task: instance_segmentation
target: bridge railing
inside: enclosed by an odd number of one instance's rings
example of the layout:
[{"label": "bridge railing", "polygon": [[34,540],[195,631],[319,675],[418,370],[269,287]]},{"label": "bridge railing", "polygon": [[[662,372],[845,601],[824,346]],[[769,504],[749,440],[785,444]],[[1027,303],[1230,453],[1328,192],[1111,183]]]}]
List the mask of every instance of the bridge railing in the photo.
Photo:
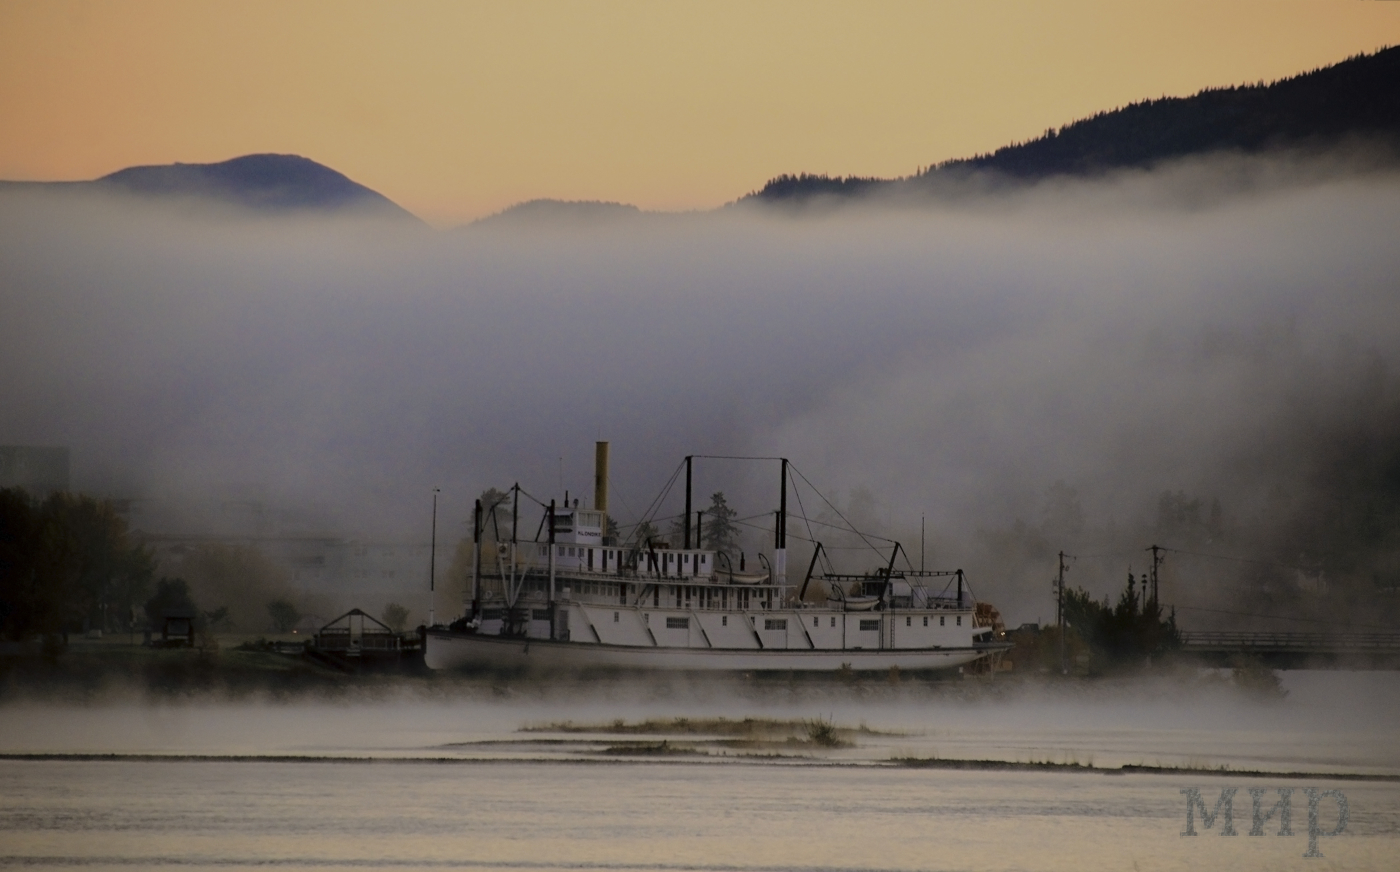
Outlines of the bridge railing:
[{"label": "bridge railing", "polygon": [[1241,651],[1303,653],[1400,653],[1400,633],[1390,632],[1348,633],[1260,632],[1224,631],[1190,631],[1180,633],[1183,651],[1210,652]]}]

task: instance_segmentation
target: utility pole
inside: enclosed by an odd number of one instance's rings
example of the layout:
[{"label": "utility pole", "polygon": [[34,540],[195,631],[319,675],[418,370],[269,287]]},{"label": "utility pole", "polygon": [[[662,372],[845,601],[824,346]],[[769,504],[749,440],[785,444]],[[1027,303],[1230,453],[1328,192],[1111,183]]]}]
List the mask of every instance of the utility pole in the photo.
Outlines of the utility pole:
[{"label": "utility pole", "polygon": [[1066,624],[1064,610],[1064,578],[1066,570],[1065,553],[1060,551],[1058,557],[1058,574],[1056,583],[1057,599],[1057,620],[1058,626],[1059,656],[1062,675],[1068,675],[1066,640]]},{"label": "utility pole", "polygon": [[551,615],[554,607],[556,571],[555,556],[556,551],[555,542],[555,501],[551,499],[548,511],[548,542],[549,606],[551,610]]},{"label": "utility pole", "polygon": [[1158,568],[1165,558],[1159,553],[1164,549],[1155,544],[1146,549],[1152,552],[1152,560],[1150,572],[1150,578],[1151,600],[1154,607],[1159,601],[1158,574]]}]

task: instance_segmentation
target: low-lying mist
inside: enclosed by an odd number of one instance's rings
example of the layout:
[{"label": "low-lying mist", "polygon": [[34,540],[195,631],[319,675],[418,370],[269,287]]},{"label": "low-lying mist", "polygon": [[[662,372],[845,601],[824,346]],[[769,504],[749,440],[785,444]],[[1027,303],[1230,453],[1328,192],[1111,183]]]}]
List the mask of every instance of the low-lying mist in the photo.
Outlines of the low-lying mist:
[{"label": "low-lying mist", "polygon": [[[1010,624],[1054,617],[1048,584],[1060,549],[1084,555],[1070,579],[1101,595],[1118,590],[1128,569],[1145,569],[1147,544],[1260,560],[1288,569],[1263,580],[1177,559],[1162,598],[1224,609],[1267,588],[1281,609],[1307,606],[1284,582],[1313,593],[1346,588],[1336,607],[1366,608],[1370,623],[1389,626],[1400,573],[1400,418],[1393,358],[1400,345],[1400,177],[1370,172],[1209,196],[1218,167],[1203,161],[1158,172],[994,194],[921,209],[849,206],[793,213],[756,207],[588,224],[515,222],[440,234],[314,219],[266,219],[130,200],[5,194],[0,211],[0,443],[70,445],[75,488],[116,497],[176,500],[254,491],[305,529],[427,537],[431,488],[440,486],[439,542],[465,533],[472,500],[486,488],[519,484],[542,499],[592,495],[592,442],[612,441],[612,515],[633,523],[686,454],[784,455],[843,510],[919,555],[920,516],[926,517],[928,565],[968,568],[977,593],[1001,606]],[[776,470],[708,461],[698,468],[697,492],[724,491],[743,517],[777,508]]]},{"label": "low-lying mist", "polygon": [[1218,675],[1180,671],[1118,682],[940,681],[865,679],[852,683],[730,677],[621,676],[535,681],[459,678],[363,685],[323,695],[304,693],[282,696],[198,694],[154,695],[117,684],[80,698],[51,693],[13,696],[0,705],[0,754],[164,754],[515,760],[607,759],[602,749],[617,743],[667,740],[680,746],[714,734],[713,721],[827,722],[843,730],[862,728],[831,755],[809,745],[747,749],[705,748],[680,760],[767,759],[886,762],[899,758],[1075,763],[1106,768],[1137,764],[1258,770],[1396,773],[1400,763],[1392,737],[1400,690],[1395,672],[1289,671],[1281,694],[1261,698]]}]

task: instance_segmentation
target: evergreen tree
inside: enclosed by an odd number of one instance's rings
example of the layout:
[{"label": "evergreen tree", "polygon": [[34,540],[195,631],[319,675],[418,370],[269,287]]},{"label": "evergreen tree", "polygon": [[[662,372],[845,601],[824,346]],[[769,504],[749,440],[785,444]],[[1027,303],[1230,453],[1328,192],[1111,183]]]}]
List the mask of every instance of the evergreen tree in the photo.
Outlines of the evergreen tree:
[{"label": "evergreen tree", "polygon": [[662,539],[658,529],[648,521],[644,520],[638,524],[633,533],[632,537],[639,549],[648,550],[651,546],[651,542]]},{"label": "evergreen tree", "polygon": [[494,488],[486,489],[480,496],[482,507],[482,538],[494,541],[509,541],[511,534],[510,528],[511,520],[511,493]]},{"label": "evergreen tree", "polygon": [[1178,647],[1180,639],[1173,614],[1164,620],[1160,604],[1148,599],[1145,581],[1140,591],[1137,577],[1131,573],[1116,605],[1111,607],[1107,596],[1100,604],[1082,589],[1065,591],[1064,605],[1065,619],[1070,630],[1087,644],[1105,663],[1124,664],[1140,662]]},{"label": "evergreen tree", "polygon": [[705,511],[703,522],[702,541],[705,548],[728,554],[737,550],[737,531],[733,522],[736,512],[728,506],[723,492],[717,492],[712,495],[710,507]]}]

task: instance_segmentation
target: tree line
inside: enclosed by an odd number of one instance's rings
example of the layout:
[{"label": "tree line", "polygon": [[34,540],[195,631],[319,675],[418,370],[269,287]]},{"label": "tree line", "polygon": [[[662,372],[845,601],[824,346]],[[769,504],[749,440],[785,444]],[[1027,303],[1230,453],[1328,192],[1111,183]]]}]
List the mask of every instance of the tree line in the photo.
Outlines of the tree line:
[{"label": "tree line", "polygon": [[152,550],[132,541],[125,521],[109,503],[83,494],[57,493],[38,500],[20,488],[0,489],[0,632],[12,640],[71,631],[128,629],[134,622],[136,607],[150,596],[157,566]]},{"label": "tree line", "polygon": [[40,499],[19,488],[0,489],[0,636],[13,641],[93,631],[120,633],[160,627],[163,614],[173,610],[192,612],[200,629],[262,628],[263,619],[279,632],[289,631],[302,616],[273,566],[257,550],[213,543],[196,547],[180,566],[195,572],[205,594],[219,599],[201,605],[187,578],[161,576],[155,551],[133,538],[126,522],[109,501],[78,493],[58,492]]}]

